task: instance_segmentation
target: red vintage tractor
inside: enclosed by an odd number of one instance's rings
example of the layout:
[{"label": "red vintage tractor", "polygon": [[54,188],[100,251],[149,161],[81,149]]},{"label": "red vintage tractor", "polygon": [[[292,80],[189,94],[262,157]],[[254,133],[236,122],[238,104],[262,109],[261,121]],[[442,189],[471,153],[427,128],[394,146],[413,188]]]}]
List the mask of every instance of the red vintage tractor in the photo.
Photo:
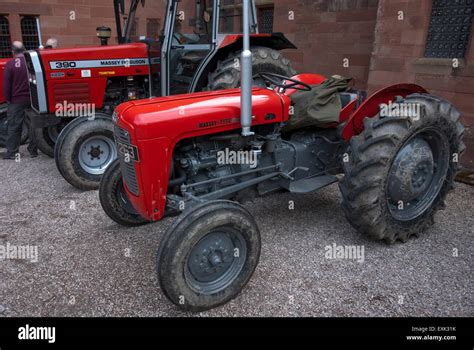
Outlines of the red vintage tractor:
[{"label": "red vintage tractor", "polygon": [[[464,148],[462,138],[464,129],[460,122],[460,114],[449,102],[431,95],[422,87],[412,84],[399,84],[382,89],[367,98],[353,91],[324,95],[340,104],[335,114],[321,118],[310,111],[327,111],[315,105],[328,90],[324,87],[330,79],[314,74],[303,74],[289,77],[263,72],[252,75],[250,47],[248,37],[244,35],[241,88],[124,102],[113,113],[115,137],[119,156],[104,173],[99,190],[101,204],[107,215],[121,225],[136,226],[160,220],[165,217],[179,215],[162,239],[157,261],[159,282],[165,295],[182,309],[193,311],[205,310],[224,303],[236,296],[249,280],[258,263],[261,243],[257,222],[239,202],[281,190],[297,193],[310,193],[338,181],[342,196],[342,207],[347,219],[359,232],[372,238],[390,243],[419,235],[433,224],[434,213],[443,206],[448,191],[452,189],[460,155]],[[288,128],[294,120],[304,120],[303,126]],[[399,107],[397,112],[387,114],[386,106]],[[239,154],[247,161],[235,162]],[[244,30],[249,31],[248,22],[244,22]],[[248,3],[244,0],[244,14]]]},{"label": "red vintage tractor", "polygon": [[[124,101],[189,92],[237,87],[240,79],[239,54],[242,48],[242,37],[239,25],[234,24],[241,7],[240,1],[236,1],[231,5],[226,5],[220,0],[167,0],[164,27],[160,39],[130,43],[130,36],[137,8],[144,0],[132,0],[123,31],[121,25],[125,5],[123,0],[114,0],[117,29],[120,45],[36,51],[28,52],[27,59],[30,75],[33,113],[31,117],[36,127],[36,137],[40,150],[54,157],[60,173],[72,185],[83,190],[97,189],[105,168],[116,158],[117,153],[113,138],[113,124],[110,118],[115,107]],[[258,34],[255,5],[252,0],[252,14],[250,19],[252,28],[251,41],[255,71],[267,71],[292,76],[295,72],[278,50],[296,47],[281,34]],[[99,27],[98,35],[104,43],[111,34],[106,28]],[[190,15],[194,11],[194,18]]]}]

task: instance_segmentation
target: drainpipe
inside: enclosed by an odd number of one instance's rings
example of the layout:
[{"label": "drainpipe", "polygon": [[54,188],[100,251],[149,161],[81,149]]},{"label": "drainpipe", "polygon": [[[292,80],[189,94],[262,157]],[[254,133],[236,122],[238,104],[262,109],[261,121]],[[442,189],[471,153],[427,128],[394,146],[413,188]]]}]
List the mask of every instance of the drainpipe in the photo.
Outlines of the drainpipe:
[{"label": "drainpipe", "polygon": [[241,118],[242,136],[250,136],[254,134],[250,129],[252,121],[252,53],[250,49],[250,0],[243,0],[243,50],[241,56]]},{"label": "drainpipe", "polygon": [[39,17],[36,17],[37,33],[38,33],[39,45],[40,48],[43,47],[42,42],[42,35],[41,30],[40,21]]}]

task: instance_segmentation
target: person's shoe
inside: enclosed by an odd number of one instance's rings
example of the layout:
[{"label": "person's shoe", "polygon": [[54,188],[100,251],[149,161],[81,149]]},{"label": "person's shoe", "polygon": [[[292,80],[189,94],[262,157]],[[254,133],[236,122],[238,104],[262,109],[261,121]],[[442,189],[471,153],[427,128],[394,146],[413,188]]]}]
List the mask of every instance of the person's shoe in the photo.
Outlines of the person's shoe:
[{"label": "person's shoe", "polygon": [[16,158],[17,157],[13,156],[6,155],[2,157],[2,159],[7,160],[15,160]]},{"label": "person's shoe", "polygon": [[38,157],[39,154],[37,153],[30,153],[30,158],[34,158]]}]

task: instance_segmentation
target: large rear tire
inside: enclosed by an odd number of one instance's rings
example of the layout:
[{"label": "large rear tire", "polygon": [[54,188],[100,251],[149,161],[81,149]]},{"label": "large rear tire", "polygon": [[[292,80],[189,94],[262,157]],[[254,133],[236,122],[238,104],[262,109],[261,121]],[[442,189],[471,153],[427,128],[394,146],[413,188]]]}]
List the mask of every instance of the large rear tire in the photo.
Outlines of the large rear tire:
[{"label": "large rear tire", "polygon": [[[254,75],[260,72],[267,72],[279,74],[290,77],[296,75],[296,71],[291,66],[290,61],[283,56],[279,51],[265,47],[252,47],[252,71]],[[227,59],[218,62],[216,70],[208,75],[208,90],[215,90],[235,88],[240,87],[240,59],[241,51],[230,54]]]},{"label": "large rear tire", "polygon": [[342,162],[345,176],[340,185],[343,200],[342,207],[349,222],[360,232],[374,239],[392,243],[398,240],[405,242],[411,236],[418,236],[434,223],[434,213],[443,206],[447,194],[454,186],[454,179],[459,167],[459,158],[464,149],[462,138],[464,129],[460,121],[460,113],[446,101],[427,94],[413,94],[404,99],[398,98],[395,102],[420,107],[419,117],[398,116],[366,118],[364,122],[364,131],[351,139],[349,147],[349,162]]},{"label": "large rear tire", "polygon": [[159,283],[166,296],[181,309],[196,312],[207,310],[223,304],[236,297],[250,279],[259,261],[261,244],[260,235],[257,224],[249,212],[239,204],[230,201],[220,200],[200,204],[181,214],[167,231],[164,236],[157,254]]},{"label": "large rear tire", "polygon": [[140,216],[133,207],[128,198],[124,188],[122,176],[120,168],[120,162],[117,158],[106,170],[102,177],[99,189],[99,197],[102,208],[109,217],[120,225],[131,227],[140,226],[149,222]]},{"label": "large rear tire", "polygon": [[81,190],[94,190],[99,188],[101,178],[106,169],[117,157],[117,151],[114,139],[114,126],[112,121],[108,115],[96,115],[94,119],[89,119],[86,117],[75,118],[74,125],[64,130],[61,134],[60,140],[55,151],[55,158],[58,169],[62,176],[73,186]]}]

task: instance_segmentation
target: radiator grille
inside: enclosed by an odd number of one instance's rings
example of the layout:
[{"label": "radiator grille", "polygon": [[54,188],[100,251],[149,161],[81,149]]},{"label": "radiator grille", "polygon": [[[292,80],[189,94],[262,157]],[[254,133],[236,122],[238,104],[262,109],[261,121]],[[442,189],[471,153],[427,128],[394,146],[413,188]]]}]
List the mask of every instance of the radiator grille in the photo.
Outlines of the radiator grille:
[{"label": "radiator grille", "polygon": [[[38,111],[39,109],[39,100],[38,96],[37,85],[30,82],[29,85],[30,88],[31,104],[33,108],[34,109]],[[29,54],[25,54],[25,59],[29,75],[34,77],[35,73],[35,72],[31,58]]]},{"label": "radiator grille", "polygon": [[37,85],[30,83],[29,86],[30,86],[31,104],[34,109],[38,111],[39,109],[39,102],[37,89]]},{"label": "radiator grille", "polygon": [[[139,190],[135,168],[134,162],[133,160],[126,162],[123,156],[119,154],[120,163],[123,180],[127,187],[130,192],[136,196],[139,196]],[[130,137],[128,133],[124,130],[118,127],[115,127],[115,136],[116,142],[119,142],[131,145]]]},{"label": "radiator grille", "polygon": [[65,100],[69,103],[90,103],[91,99],[90,94],[89,83],[63,83],[59,84],[55,84],[53,88],[54,103],[60,103],[62,104]]}]

